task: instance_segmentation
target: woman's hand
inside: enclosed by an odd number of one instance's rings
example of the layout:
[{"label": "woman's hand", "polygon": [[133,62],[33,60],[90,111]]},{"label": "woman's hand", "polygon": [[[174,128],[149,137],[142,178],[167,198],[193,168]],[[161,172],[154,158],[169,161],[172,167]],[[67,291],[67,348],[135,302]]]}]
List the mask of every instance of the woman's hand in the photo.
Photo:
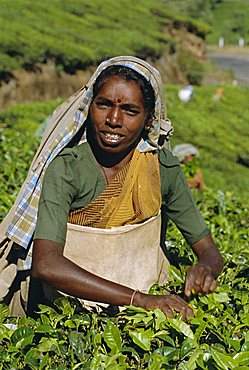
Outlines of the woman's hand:
[{"label": "woman's hand", "polygon": [[148,295],[140,292],[136,292],[133,302],[133,306],[138,306],[148,310],[152,310],[158,308],[164,312],[168,318],[174,318],[173,310],[181,314],[182,320],[186,320],[188,316],[189,317],[193,317],[194,315],[192,310],[184,300],[178,296],[173,294],[167,295]]},{"label": "woman's hand", "polygon": [[192,292],[197,293],[195,294],[201,295],[214,292],[216,289],[217,285],[215,280],[213,276],[212,275],[212,271],[210,267],[201,263],[197,263],[197,264],[192,266],[188,269],[185,283],[185,287],[184,292],[187,297],[191,296]]},{"label": "woman's hand", "polygon": [[197,256],[199,261],[197,264],[192,266],[188,269],[186,278],[185,287],[184,291],[185,295],[189,297],[193,292],[199,295],[210,293],[214,292],[217,286],[215,278],[216,279],[222,270],[223,266],[223,260],[221,255],[210,234],[191,246]]}]

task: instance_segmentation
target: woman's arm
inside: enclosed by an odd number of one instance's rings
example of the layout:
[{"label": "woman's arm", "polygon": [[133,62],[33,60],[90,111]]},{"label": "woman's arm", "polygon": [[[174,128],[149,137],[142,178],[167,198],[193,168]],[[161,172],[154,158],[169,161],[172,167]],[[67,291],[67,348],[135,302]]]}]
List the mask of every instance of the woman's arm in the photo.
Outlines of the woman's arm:
[{"label": "woman's arm", "polygon": [[192,249],[199,259],[198,263],[192,266],[188,269],[185,284],[185,288],[184,292],[187,296],[191,296],[192,290],[197,294],[200,295],[212,292],[214,292],[217,286],[215,279],[218,277],[222,270],[223,266],[223,260],[221,255],[210,234],[199,241],[192,245]]},{"label": "woman's arm", "polygon": [[172,308],[181,314],[183,319],[189,316],[193,316],[193,312],[186,302],[179,297],[174,295],[164,296],[149,295],[139,292],[134,293],[134,289],[106,280],[87,271],[78,266],[63,256],[63,246],[55,242],[41,239],[37,239],[34,243],[32,269],[31,273],[34,278],[42,280],[63,292],[79,298],[110,304],[119,305],[129,305],[133,295],[133,305],[142,307],[148,309],[161,308],[168,317],[173,317]]},{"label": "woman's arm", "polygon": [[[190,296],[192,291],[198,294],[203,294],[213,292],[216,288],[216,282],[215,280],[220,273],[223,267],[223,260],[218,249],[213,240],[203,218],[196,205],[192,194],[187,183],[186,179],[181,170],[180,166],[165,167],[161,162],[161,180],[163,205],[162,210],[176,225],[197,256],[199,261],[196,265],[190,267],[187,274],[185,286],[185,295]],[[169,160],[172,160],[168,153]],[[169,184],[167,188],[167,180]]]},{"label": "woman's arm", "polygon": [[101,278],[83,269],[63,256],[63,246],[55,242],[47,240],[37,239],[34,243],[32,267],[32,276],[46,282],[62,292],[79,298],[112,304],[124,305],[128,305],[133,291],[132,289],[124,287],[120,289],[118,284],[115,284],[107,280]]}]

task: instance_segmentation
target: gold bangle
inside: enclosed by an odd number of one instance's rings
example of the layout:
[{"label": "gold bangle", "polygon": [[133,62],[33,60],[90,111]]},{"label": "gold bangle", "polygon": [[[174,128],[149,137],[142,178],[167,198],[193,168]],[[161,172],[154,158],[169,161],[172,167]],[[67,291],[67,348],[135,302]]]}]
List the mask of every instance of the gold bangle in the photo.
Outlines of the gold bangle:
[{"label": "gold bangle", "polygon": [[136,291],[135,289],[131,297],[130,301],[130,305],[133,305],[133,301],[136,293],[140,291],[136,289]]}]

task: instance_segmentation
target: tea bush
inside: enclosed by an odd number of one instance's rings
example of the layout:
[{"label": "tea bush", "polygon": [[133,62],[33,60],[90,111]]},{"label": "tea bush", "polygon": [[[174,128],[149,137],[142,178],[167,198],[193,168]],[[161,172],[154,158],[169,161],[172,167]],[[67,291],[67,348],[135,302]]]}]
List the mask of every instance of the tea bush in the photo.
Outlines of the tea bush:
[{"label": "tea bush", "polygon": [[208,35],[207,40],[207,44],[217,44],[220,36],[224,36],[225,45],[238,45],[239,37],[243,37],[246,45],[248,46],[249,40],[249,26],[247,20],[247,15],[249,11],[249,5],[248,1],[240,0],[242,1],[234,0],[225,0],[218,2],[215,7],[212,15],[211,24],[214,31]]},{"label": "tea bush", "polygon": [[47,0],[35,2],[31,0],[14,0],[14,6],[9,7],[9,0],[0,0],[0,27],[1,33],[0,56],[0,75],[9,72],[14,68],[29,66],[35,63],[52,60],[64,70],[71,73],[88,65],[92,65],[114,55],[134,55],[142,57],[158,57],[175,41],[162,30],[166,26],[171,25],[175,22],[179,25],[184,25],[203,36],[210,30],[207,25],[189,17],[170,11],[166,5],[157,0],[146,0],[142,1],[122,0],[118,1],[110,0],[81,0],[67,1],[55,0],[51,1]]},{"label": "tea bush", "polygon": [[249,2],[245,0],[171,0],[161,0],[166,6],[176,10],[195,19],[206,22],[211,28],[211,32],[207,32],[206,41],[209,44],[217,44],[220,36],[224,36],[225,45],[238,45],[239,37],[243,37],[246,45],[248,45],[249,39],[249,25],[247,21],[247,15],[249,11]]},{"label": "tea bush", "polygon": [[[108,317],[104,312],[98,313],[94,310],[80,313],[76,300],[64,298],[57,301],[56,309],[41,305],[38,319],[26,318],[9,318],[7,306],[0,305],[0,369],[102,369],[182,369],[186,370],[199,369],[209,370],[220,369],[247,370],[249,365],[249,321],[248,244],[248,209],[243,208],[239,200],[228,194],[215,193],[207,189],[202,195],[196,194],[197,201],[218,244],[225,260],[225,267],[219,279],[219,286],[216,292],[202,297],[190,297],[189,302],[196,316],[183,323],[177,313],[173,319],[167,319],[162,311],[158,309],[151,311],[129,306],[115,317]],[[171,265],[169,272],[172,280],[164,287],[153,285],[150,293],[175,292],[181,295],[187,266],[196,259],[173,225],[170,226],[168,235],[170,239],[169,250],[177,259],[177,266]]]},{"label": "tea bush", "polygon": [[[204,177],[205,183],[214,190],[233,191],[240,195],[240,198],[248,204],[248,190],[249,186],[248,167],[238,163],[239,156],[249,159],[248,134],[249,106],[248,107],[249,92],[248,88],[237,87],[227,84],[221,84],[219,85],[194,87],[194,95],[188,104],[183,103],[178,97],[179,87],[175,86],[166,86],[166,99],[168,110],[168,114],[174,126],[174,134],[171,141],[172,149],[176,144],[185,143],[190,143],[194,145],[199,149],[201,156],[201,167]],[[217,101],[215,96],[218,90],[222,92],[220,97]]]},{"label": "tea bush", "polygon": [[200,62],[194,58],[193,57],[189,51],[185,50],[179,50],[178,53],[177,57],[179,68],[184,74],[191,85],[201,85],[203,77],[204,77],[204,68],[201,62]]}]

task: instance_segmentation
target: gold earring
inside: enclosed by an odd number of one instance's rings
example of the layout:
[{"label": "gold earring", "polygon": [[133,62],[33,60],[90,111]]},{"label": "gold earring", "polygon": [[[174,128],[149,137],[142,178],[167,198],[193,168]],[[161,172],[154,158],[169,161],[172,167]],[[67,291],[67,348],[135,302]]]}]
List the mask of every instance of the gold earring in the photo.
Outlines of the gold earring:
[{"label": "gold earring", "polygon": [[149,123],[145,125],[145,130],[148,131],[150,130],[151,126],[151,124]]},{"label": "gold earring", "polygon": [[153,117],[151,117],[148,121],[147,119],[147,123],[145,125],[145,130],[148,131],[150,130],[153,124]]}]

